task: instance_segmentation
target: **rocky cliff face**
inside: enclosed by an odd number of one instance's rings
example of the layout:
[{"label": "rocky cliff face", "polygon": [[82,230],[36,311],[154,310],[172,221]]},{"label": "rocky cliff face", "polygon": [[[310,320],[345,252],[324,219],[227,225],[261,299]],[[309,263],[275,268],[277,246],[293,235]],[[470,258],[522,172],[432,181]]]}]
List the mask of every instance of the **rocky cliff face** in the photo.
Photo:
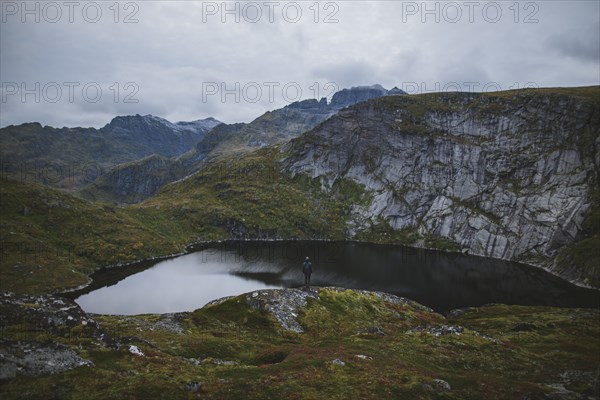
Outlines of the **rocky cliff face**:
[{"label": "rocky cliff face", "polygon": [[[350,179],[364,186],[364,204],[354,206],[348,211],[347,236],[352,239],[383,224],[397,231],[413,232],[414,245],[423,246],[428,238],[440,238],[449,249],[467,251],[472,254],[549,266],[560,248],[578,239],[582,224],[592,205],[590,193],[598,187],[600,152],[598,93],[597,87],[591,95],[579,96],[559,91],[509,92],[497,96],[478,94],[442,94],[423,96],[398,96],[375,99],[341,111],[314,130],[291,142],[286,148],[285,167],[293,174],[307,174],[320,181],[324,190],[329,190],[339,179]],[[581,272],[571,272],[570,280],[583,280]]]},{"label": "rocky cliff face", "polygon": [[91,184],[86,186],[79,191],[80,195],[88,200],[125,203],[136,203],[155,193],[165,184],[176,180],[185,173],[174,159],[153,155],[130,163],[120,164],[110,169]]}]

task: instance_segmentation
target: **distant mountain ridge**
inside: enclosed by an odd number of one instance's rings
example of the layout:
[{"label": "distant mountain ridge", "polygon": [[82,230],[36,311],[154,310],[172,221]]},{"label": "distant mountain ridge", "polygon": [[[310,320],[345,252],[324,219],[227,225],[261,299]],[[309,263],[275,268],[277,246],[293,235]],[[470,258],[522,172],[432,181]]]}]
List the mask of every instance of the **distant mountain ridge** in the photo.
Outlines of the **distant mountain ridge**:
[{"label": "distant mountain ridge", "polygon": [[0,157],[2,161],[2,173],[20,179],[31,180],[51,186],[70,189],[81,186],[115,165],[133,161],[152,155],[171,157],[181,155],[196,145],[209,130],[222,123],[214,118],[210,118],[188,122],[173,123],[165,119],[150,115],[139,115],[119,116],[114,118],[102,128],[56,128],[35,123],[27,123],[16,126],[13,125],[0,129]]},{"label": "distant mountain ridge", "polygon": [[171,128],[175,132],[196,132],[204,130],[209,130],[221,123],[221,122],[211,117],[193,121],[182,121],[173,123],[163,118],[149,114],[142,116],[138,114],[131,116],[118,116],[114,118],[104,127],[99,130],[122,129],[133,131],[152,128],[160,130],[165,127]]},{"label": "distant mountain ridge", "polygon": [[183,158],[190,157],[196,159],[212,156],[217,156],[221,153],[234,150],[262,147],[273,144],[287,141],[313,128],[346,107],[375,98],[393,95],[401,95],[407,93],[395,87],[389,91],[377,84],[370,86],[358,86],[347,89],[343,89],[333,94],[331,102],[327,102],[326,97],[319,100],[309,99],[292,103],[282,108],[267,112],[249,123],[244,123],[228,125],[224,124],[213,130],[200,141],[190,155],[184,155]]},{"label": "distant mountain ridge", "polygon": [[[249,123],[221,124],[215,127],[197,142],[196,146],[181,156],[163,160],[158,164],[155,158],[148,158],[116,167],[79,192],[87,199],[131,203],[138,202],[154,194],[160,187],[197,171],[206,165],[224,156],[238,155],[274,144],[286,142],[312,129],[346,107],[378,97],[407,94],[398,88],[387,91],[380,84],[371,86],[359,86],[341,90],[334,94],[330,103],[325,99],[309,99],[292,103],[282,108],[267,112]],[[161,165],[157,170],[151,166]]]},{"label": "distant mountain ridge", "polygon": [[331,103],[331,107],[335,109],[339,109],[350,106],[354,104],[374,98],[392,95],[408,94],[395,86],[392,90],[387,90],[380,85],[376,84],[371,86],[363,86],[353,87],[349,89],[344,89],[335,93],[332,98]]},{"label": "distant mountain ridge", "polygon": [[334,94],[330,103],[324,98],[320,100],[310,99],[292,103],[280,109],[269,111],[249,123],[224,124],[212,117],[193,121],[172,122],[153,115],[141,115],[117,116],[102,128],[55,128],[34,122],[0,128],[2,171],[4,175],[37,182],[54,187],[79,190],[87,199],[123,202],[138,202],[153,194],[165,184],[184,177],[198,170],[205,163],[224,155],[247,151],[277,143],[285,142],[313,128],[345,107],[377,97],[403,94],[407,94],[396,87],[389,91],[378,85],[360,86],[344,89]]}]

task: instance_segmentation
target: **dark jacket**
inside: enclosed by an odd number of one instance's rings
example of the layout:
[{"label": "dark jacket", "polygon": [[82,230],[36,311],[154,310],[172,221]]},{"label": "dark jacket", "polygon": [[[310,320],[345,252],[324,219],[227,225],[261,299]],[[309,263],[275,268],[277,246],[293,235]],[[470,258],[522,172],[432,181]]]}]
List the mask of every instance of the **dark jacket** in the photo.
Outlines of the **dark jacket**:
[{"label": "dark jacket", "polygon": [[306,274],[311,274],[312,272],[312,263],[309,261],[311,260],[305,260],[303,266],[303,273]]}]

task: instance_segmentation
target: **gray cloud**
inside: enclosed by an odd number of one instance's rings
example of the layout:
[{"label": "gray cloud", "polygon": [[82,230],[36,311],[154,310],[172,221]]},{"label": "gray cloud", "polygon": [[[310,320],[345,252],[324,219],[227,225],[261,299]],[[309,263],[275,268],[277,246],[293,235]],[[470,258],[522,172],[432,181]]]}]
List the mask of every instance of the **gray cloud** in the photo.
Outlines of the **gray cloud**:
[{"label": "gray cloud", "polygon": [[[339,88],[378,83],[387,87],[417,84],[419,90],[435,90],[453,82],[468,91],[466,83],[477,82],[480,89],[490,82],[504,89],[519,87],[529,82],[542,86],[599,85],[599,2],[581,1],[521,2],[518,15],[510,7],[514,2],[498,2],[502,16],[496,22],[492,2],[478,2],[471,22],[463,2],[456,2],[462,14],[456,22],[447,2],[429,2],[425,6],[435,14],[424,13],[422,2],[337,1],[319,4],[319,14],[315,14],[313,2],[279,3],[274,10],[274,22],[268,21],[268,8],[260,1],[262,17],[254,23],[249,21],[255,14],[239,14],[240,22],[236,23],[232,14],[207,15],[209,6],[220,8],[222,3],[187,1],[121,2],[118,23],[114,22],[113,2],[98,2],[103,16],[95,23],[86,21],[80,9],[91,3],[80,2],[71,24],[64,9],[62,18],[55,23],[45,22],[43,14],[37,24],[29,14],[24,24],[19,13],[11,16],[6,4],[21,7],[21,2],[3,1],[0,28],[0,78],[4,89],[0,115],[0,126],[31,121],[57,126],[102,126],[115,115],[151,113],[172,120],[190,120],[212,116],[226,122],[249,121],[266,111],[286,105],[291,101],[330,94],[326,84],[333,81]],[[102,97],[93,103],[80,90],[86,85],[102,87]],[[63,88],[62,98],[51,102],[53,82]],[[136,8],[138,23],[123,23],[124,18]],[[227,7],[243,10],[248,2],[229,2]],[[79,83],[70,100],[67,85],[70,81]],[[298,6],[302,14],[296,23],[291,21]],[[206,86],[217,85],[218,91],[208,95]],[[21,84],[31,92],[22,99]],[[30,8],[38,3],[41,11],[45,3],[29,1]],[[19,89],[10,95],[15,83]],[[262,92],[255,96],[257,86]]]},{"label": "gray cloud", "polygon": [[[587,29],[574,29],[549,37],[547,41],[547,46],[563,56],[570,57],[585,62],[590,62],[598,65],[600,57],[600,35],[597,28],[600,26],[600,20],[593,26],[588,26]],[[596,34],[594,36],[594,29]]]}]

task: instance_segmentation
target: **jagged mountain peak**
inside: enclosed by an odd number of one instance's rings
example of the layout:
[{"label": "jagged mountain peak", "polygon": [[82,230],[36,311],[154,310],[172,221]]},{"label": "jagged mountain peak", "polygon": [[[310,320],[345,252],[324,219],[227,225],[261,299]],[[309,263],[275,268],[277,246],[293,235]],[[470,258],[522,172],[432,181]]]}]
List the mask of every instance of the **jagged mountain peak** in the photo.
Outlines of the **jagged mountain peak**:
[{"label": "jagged mountain peak", "polygon": [[188,131],[206,131],[221,123],[221,122],[211,117],[205,119],[201,119],[190,121],[180,121],[176,123],[172,123],[167,119],[150,114],[142,115],[136,114],[134,115],[118,116],[112,119],[103,129],[115,128],[130,129],[139,129],[145,126],[150,127],[163,127],[177,131],[185,130]]},{"label": "jagged mountain peak", "polygon": [[406,92],[401,89],[400,89],[396,86],[393,87],[393,88],[388,91],[388,95],[398,95],[407,94]]},{"label": "jagged mountain peak", "polygon": [[198,129],[207,131],[213,128],[218,125],[222,124],[222,122],[212,117],[196,120],[192,121],[178,121],[173,125],[180,129],[191,130]]},{"label": "jagged mountain peak", "polygon": [[389,91],[379,84],[375,84],[373,85],[356,86],[348,89],[342,89],[334,94],[331,100],[331,106],[334,108],[339,109],[364,101],[374,98],[392,95],[405,94],[407,93],[396,87]]}]

